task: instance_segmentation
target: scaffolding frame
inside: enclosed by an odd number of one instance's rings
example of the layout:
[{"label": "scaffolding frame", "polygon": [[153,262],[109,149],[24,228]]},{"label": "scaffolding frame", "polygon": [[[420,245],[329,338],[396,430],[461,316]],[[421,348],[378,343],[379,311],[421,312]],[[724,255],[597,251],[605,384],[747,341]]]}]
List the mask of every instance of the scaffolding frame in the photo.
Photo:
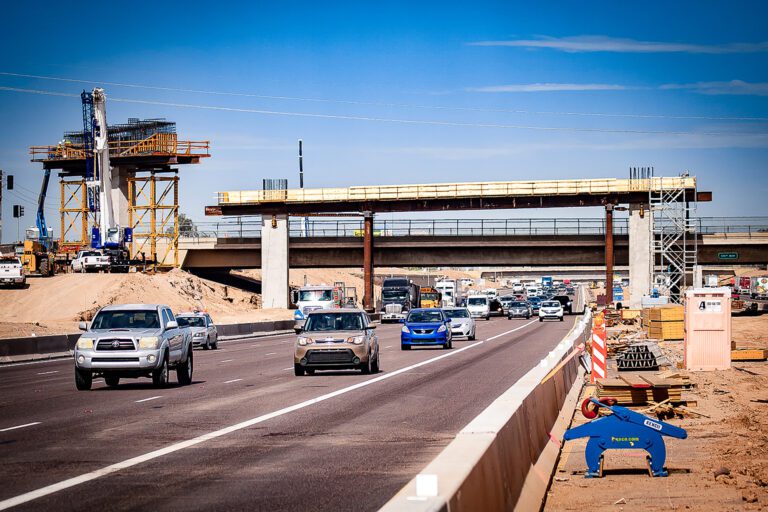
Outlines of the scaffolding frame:
[{"label": "scaffolding frame", "polygon": [[133,237],[130,247],[130,255],[132,259],[141,259],[154,264],[155,268],[179,267],[178,252],[179,226],[178,189],[179,176],[156,176],[154,172],[149,175],[135,175],[128,178],[129,226],[133,228]]},{"label": "scaffolding frame", "polygon": [[90,211],[88,203],[88,193],[85,179],[75,180],[60,178],[60,242],[62,246],[73,246],[86,247],[90,244],[89,225],[93,224],[93,215]]},{"label": "scaffolding frame", "polygon": [[670,302],[678,304],[682,303],[686,286],[692,285],[697,261],[697,224],[692,214],[696,208],[696,193],[687,191],[684,187],[666,186],[662,183],[657,189],[651,188],[649,192],[649,205],[652,216],[650,228],[652,250],[651,263],[652,285],[669,294]]}]

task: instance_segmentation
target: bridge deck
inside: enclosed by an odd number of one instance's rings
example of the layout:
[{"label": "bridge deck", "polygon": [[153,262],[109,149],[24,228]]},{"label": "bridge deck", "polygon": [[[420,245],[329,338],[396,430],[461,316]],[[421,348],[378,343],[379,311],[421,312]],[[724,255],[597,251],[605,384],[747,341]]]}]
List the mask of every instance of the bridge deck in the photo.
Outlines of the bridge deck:
[{"label": "bridge deck", "polygon": [[428,210],[592,206],[609,203],[628,203],[647,202],[649,192],[673,189],[685,189],[690,192],[689,200],[709,200],[710,194],[696,194],[696,177],[656,177],[645,179],[615,179],[485,182],[371,186],[340,188],[234,191],[218,192],[218,205],[206,207],[206,215],[237,215],[263,213],[288,213],[358,211],[370,210],[379,212]]}]

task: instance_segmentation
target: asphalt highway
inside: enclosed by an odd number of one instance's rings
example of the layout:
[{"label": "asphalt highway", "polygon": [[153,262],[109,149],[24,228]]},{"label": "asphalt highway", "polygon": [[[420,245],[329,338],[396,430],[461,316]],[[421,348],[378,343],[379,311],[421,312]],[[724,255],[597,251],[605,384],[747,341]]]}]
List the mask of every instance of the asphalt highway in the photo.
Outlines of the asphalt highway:
[{"label": "asphalt highway", "polygon": [[498,318],[478,321],[477,341],[455,338],[453,350],[426,348],[400,351],[398,324],[382,325],[376,330],[382,349],[380,374],[365,376],[356,371],[320,372],[313,376],[295,377],[292,370],[293,334],[223,343],[217,351],[196,350],[193,385],[179,388],[173,373],[172,386],[155,390],[148,379],[124,380],[113,390],[97,379],[91,392],[76,392],[71,359],[0,367],[0,509],[21,510],[377,510],[449,443],[458,431],[545,356],[570,331],[576,316],[566,317],[564,322]]}]

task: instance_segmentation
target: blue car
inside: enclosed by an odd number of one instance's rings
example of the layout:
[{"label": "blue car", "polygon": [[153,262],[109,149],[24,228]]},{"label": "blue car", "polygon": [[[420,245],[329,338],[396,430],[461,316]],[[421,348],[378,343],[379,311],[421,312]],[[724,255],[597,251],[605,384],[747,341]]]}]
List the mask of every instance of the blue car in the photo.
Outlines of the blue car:
[{"label": "blue car", "polygon": [[452,335],[450,325],[451,321],[441,309],[435,308],[415,309],[411,310],[404,322],[401,332],[401,350],[408,350],[413,346],[431,346],[438,345],[446,349],[452,348]]}]

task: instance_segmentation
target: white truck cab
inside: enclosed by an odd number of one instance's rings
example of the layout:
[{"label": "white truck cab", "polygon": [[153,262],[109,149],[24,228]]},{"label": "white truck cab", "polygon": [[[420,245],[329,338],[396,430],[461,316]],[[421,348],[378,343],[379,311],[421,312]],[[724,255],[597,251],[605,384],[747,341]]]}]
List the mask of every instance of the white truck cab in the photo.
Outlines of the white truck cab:
[{"label": "white truck cab", "polygon": [[491,299],[486,295],[472,295],[467,298],[466,304],[472,318],[484,318],[488,321],[490,318],[490,303]]},{"label": "white truck cab", "polygon": [[19,258],[14,255],[10,256],[4,256],[0,255],[0,286],[13,286],[24,287],[26,283],[26,277],[24,268]]},{"label": "white truck cab", "polygon": [[315,285],[311,286],[304,286],[292,292],[292,300],[298,308],[294,314],[295,327],[302,327],[308,314],[312,311],[324,309],[331,309],[339,307],[340,301],[344,298],[340,296],[341,291],[329,285]]}]

